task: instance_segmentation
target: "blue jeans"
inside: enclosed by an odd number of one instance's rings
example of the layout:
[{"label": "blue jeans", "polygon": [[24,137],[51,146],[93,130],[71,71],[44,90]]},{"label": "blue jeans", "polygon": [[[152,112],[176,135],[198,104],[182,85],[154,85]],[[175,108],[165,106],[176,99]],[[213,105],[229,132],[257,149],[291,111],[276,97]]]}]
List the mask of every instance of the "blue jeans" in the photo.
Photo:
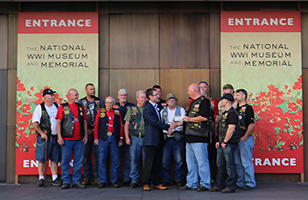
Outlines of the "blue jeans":
[{"label": "blue jeans", "polygon": [[172,157],[173,157],[175,164],[175,177],[174,177],[176,182],[182,182],[184,178],[183,166],[184,164],[184,148],[185,144],[183,139],[179,141],[173,138],[168,138],[165,140],[165,144],[163,148],[163,161],[162,165],[163,167],[162,174],[162,178],[163,182],[170,182],[171,180],[171,161]]},{"label": "blue jeans", "polygon": [[79,183],[82,175],[81,170],[82,163],[83,157],[83,145],[82,140],[68,140],[64,139],[64,143],[61,147],[62,153],[62,160],[61,164],[62,170],[62,177],[63,183],[67,183],[69,184],[71,183],[70,174],[71,169],[70,166],[70,162],[72,153],[73,151],[73,171],[72,176],[73,184]]},{"label": "blue jeans", "polygon": [[119,155],[121,158],[121,154],[124,154],[124,158],[123,175],[123,182],[126,182],[130,180],[130,172],[131,168],[130,163],[130,146],[126,144],[125,140],[123,146],[120,147],[120,155]]},{"label": "blue jeans", "polygon": [[237,180],[237,185],[240,187],[249,186],[253,188],[256,186],[254,170],[254,165],[252,161],[254,143],[253,136],[248,136],[247,141],[244,142],[240,141],[238,145],[238,147],[235,153],[235,163],[237,170],[238,177]]},{"label": "blue jeans", "polygon": [[[56,136],[49,136],[47,142],[47,158],[50,158],[51,161],[57,162],[61,162],[61,147],[58,143],[57,141],[58,137]],[[45,153],[45,139],[40,140],[42,139],[41,138],[39,134],[37,134],[36,153],[36,160],[40,162],[45,163],[46,162]]]},{"label": "blue jeans", "polygon": [[116,140],[114,136],[108,136],[105,141],[100,139],[99,138],[98,153],[99,171],[98,169],[99,175],[99,182],[102,183],[107,183],[107,165],[108,151],[110,154],[111,163],[110,176],[110,182],[115,183],[119,182],[118,181],[119,165],[119,144],[117,140]]},{"label": "blue jeans", "polygon": [[186,185],[191,188],[197,188],[199,184],[199,177],[200,179],[200,185],[205,186],[203,187],[209,188],[211,187],[210,170],[208,155],[208,143],[187,143],[186,146],[186,161],[188,170],[187,179],[187,183]]},{"label": "blue jeans", "polygon": [[94,160],[93,165],[93,170],[95,179],[98,179],[98,150],[97,145],[94,145],[94,135],[92,134],[88,136],[88,141],[84,146],[84,152],[83,165],[84,175],[84,179],[89,179],[91,178],[92,170],[92,159],[91,161],[92,151],[93,151]]},{"label": "blue jeans", "polygon": [[238,144],[234,144],[228,143],[225,149],[220,146],[218,147],[217,152],[217,164],[218,170],[216,182],[216,187],[219,188],[224,189],[222,188],[227,188],[233,191],[236,189],[236,182],[237,176],[235,162],[235,152]]},{"label": "blue jeans", "polygon": [[144,166],[145,154],[143,144],[143,138],[135,137],[133,136],[129,139],[131,139],[130,154],[130,161],[131,169],[130,174],[131,182],[134,183],[139,183],[139,165],[140,157],[142,154],[142,158],[143,164]]}]

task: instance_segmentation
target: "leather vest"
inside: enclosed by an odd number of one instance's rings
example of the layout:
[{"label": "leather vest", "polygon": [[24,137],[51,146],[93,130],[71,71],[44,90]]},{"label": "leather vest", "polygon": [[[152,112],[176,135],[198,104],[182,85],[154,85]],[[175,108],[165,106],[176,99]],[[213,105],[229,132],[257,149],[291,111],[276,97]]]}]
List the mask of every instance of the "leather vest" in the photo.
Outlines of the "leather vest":
[{"label": "leather vest", "polygon": [[97,113],[97,112],[100,108],[101,106],[100,99],[97,97],[93,97],[95,98],[94,102],[95,106],[94,111],[94,115],[92,118],[91,112],[88,105],[88,101],[86,97],[85,97],[81,99],[81,103],[85,110],[86,115],[87,117],[87,121],[88,129],[93,129],[94,127],[94,123],[95,117]]},{"label": "leather vest", "polygon": [[[209,134],[212,130],[211,125],[209,121],[206,121],[202,122],[189,122],[186,124],[185,133],[187,135],[191,135],[205,137],[209,137]],[[199,107],[202,101],[210,101],[203,96],[200,96],[199,98],[192,102],[189,108],[187,116],[192,117],[196,117],[200,115],[199,112]],[[210,106],[209,109],[211,109]]]},{"label": "leather vest", "polygon": [[[228,121],[227,123],[228,115],[231,113],[236,113],[235,109],[232,107],[227,111],[225,111],[222,115],[221,119],[219,123],[219,142],[223,142],[224,139],[226,135],[228,127]],[[240,137],[239,136],[238,125],[236,125],[235,131],[232,136],[228,142],[229,143],[238,143]]]},{"label": "leather vest", "polygon": [[[63,118],[61,122],[61,131],[62,137],[68,138],[72,138],[74,126],[74,122],[75,120],[72,112],[68,104],[69,103],[65,103],[61,105],[63,106]],[[83,107],[79,104],[77,102],[78,112],[78,119],[80,126],[80,134],[82,138],[83,138],[85,134],[84,131],[84,122],[83,111]]]},{"label": "leather vest", "polygon": [[237,113],[239,117],[239,130],[241,137],[245,134],[247,129],[246,116],[246,109],[248,105],[243,105],[245,106],[242,106],[240,110]]},{"label": "leather vest", "polygon": [[[109,119],[107,115],[106,110],[105,108],[101,108],[100,111],[100,115],[98,125],[98,137],[103,140],[107,140],[105,139],[109,136],[107,136],[108,125]],[[119,141],[120,137],[120,122],[121,124],[120,117],[120,113],[118,110],[114,110],[114,117],[113,121],[114,135],[117,141]]]},{"label": "leather vest", "polygon": [[[51,136],[51,127],[50,116],[49,116],[45,107],[45,106],[44,102],[40,104],[42,112],[42,113],[39,126],[40,127],[42,131],[46,131],[48,136]],[[56,103],[53,104],[58,108],[58,104]]]},{"label": "leather vest", "polygon": [[129,127],[129,131],[130,135],[135,136],[139,134],[140,130],[139,130],[140,128],[141,116],[142,118],[141,113],[138,107],[139,106],[131,106],[131,122]]}]

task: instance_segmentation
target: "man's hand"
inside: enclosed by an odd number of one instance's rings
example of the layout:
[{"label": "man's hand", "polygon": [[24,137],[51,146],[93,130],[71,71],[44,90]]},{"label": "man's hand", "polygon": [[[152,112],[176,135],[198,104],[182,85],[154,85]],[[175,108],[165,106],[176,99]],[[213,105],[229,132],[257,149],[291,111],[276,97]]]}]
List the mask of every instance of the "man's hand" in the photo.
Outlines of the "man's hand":
[{"label": "man's hand", "polygon": [[87,135],[86,137],[85,135],[82,141],[84,145],[87,143],[88,139]]},{"label": "man's hand", "polygon": [[99,144],[99,140],[97,139],[95,139],[94,142],[95,145],[98,145]]},{"label": "man's hand", "polygon": [[244,136],[240,138],[240,141],[244,142],[247,141],[247,137]]},{"label": "man's hand", "polygon": [[47,143],[48,140],[47,131],[42,132],[44,133],[40,133],[41,139],[41,140],[45,139]]},{"label": "man's hand", "polygon": [[177,128],[178,126],[175,122],[171,122],[170,124],[170,128],[173,129]]},{"label": "man's hand", "polygon": [[64,144],[64,140],[63,140],[62,136],[58,136],[58,144],[62,146]]},{"label": "man's hand", "polygon": [[228,144],[222,143],[221,144],[222,148],[225,149],[227,145]]},{"label": "man's hand", "polygon": [[186,116],[182,119],[186,122],[189,122],[190,121],[190,117]]},{"label": "man's hand", "polygon": [[119,142],[119,146],[120,148],[123,144],[123,140],[121,138]]},{"label": "man's hand", "polygon": [[215,145],[216,148],[218,148],[220,143],[218,142],[216,142]]},{"label": "man's hand", "polygon": [[172,127],[171,129],[170,127],[166,134],[168,135],[172,135],[173,131]]},{"label": "man's hand", "polygon": [[129,137],[126,137],[126,143],[127,145],[131,145],[131,141]]}]

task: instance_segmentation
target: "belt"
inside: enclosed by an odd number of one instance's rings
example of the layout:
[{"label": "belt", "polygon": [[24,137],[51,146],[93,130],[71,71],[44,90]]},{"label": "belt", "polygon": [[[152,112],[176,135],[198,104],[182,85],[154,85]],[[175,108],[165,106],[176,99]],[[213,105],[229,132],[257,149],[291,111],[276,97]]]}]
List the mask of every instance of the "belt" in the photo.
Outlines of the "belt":
[{"label": "belt", "polygon": [[111,136],[115,134],[111,132],[107,132],[107,136]]},{"label": "belt", "polygon": [[142,138],[145,136],[141,134],[143,133],[139,132],[137,133],[131,133],[130,136],[141,138]]}]

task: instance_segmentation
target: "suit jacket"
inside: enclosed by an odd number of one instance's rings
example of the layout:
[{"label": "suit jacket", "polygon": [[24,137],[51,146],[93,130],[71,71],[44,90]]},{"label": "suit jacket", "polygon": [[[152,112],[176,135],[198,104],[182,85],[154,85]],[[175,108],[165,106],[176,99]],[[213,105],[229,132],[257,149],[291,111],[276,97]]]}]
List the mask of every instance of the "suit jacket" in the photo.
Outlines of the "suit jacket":
[{"label": "suit jacket", "polygon": [[143,114],[145,125],[144,144],[144,145],[151,146],[158,146],[162,144],[163,140],[163,131],[161,130],[167,130],[169,129],[169,125],[164,123],[161,120],[160,122],[155,109],[151,103],[147,103],[144,109]]}]

